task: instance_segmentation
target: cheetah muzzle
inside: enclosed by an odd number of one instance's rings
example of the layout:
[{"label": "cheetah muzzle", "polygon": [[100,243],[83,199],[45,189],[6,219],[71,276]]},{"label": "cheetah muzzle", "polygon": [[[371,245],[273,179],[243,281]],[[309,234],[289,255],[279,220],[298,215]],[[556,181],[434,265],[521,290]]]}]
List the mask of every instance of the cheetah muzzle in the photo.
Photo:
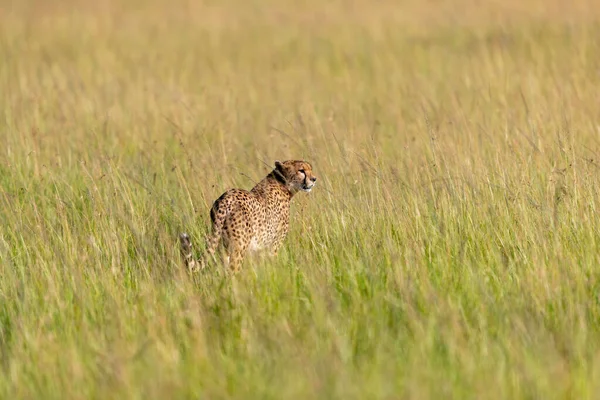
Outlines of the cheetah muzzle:
[{"label": "cheetah muzzle", "polygon": [[230,189],[224,193],[213,203],[210,213],[212,224],[212,230],[208,237],[205,255],[196,261],[193,256],[191,239],[187,233],[181,233],[180,238],[181,252],[186,266],[191,271],[202,269],[206,266],[210,258],[214,258],[217,247],[222,243],[226,254],[226,261],[233,272],[237,272],[245,256],[248,251],[268,250],[272,255],[276,255],[288,232],[290,204],[293,196],[300,191],[311,192],[317,180],[313,173],[311,163],[299,160],[290,160],[282,162],[275,160],[275,168],[250,191],[239,189]]}]

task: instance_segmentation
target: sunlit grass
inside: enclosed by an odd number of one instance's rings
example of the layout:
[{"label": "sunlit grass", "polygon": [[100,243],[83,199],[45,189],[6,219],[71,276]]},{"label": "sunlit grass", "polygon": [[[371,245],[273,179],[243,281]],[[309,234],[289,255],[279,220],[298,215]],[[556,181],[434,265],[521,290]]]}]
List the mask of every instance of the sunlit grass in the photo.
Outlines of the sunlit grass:
[{"label": "sunlit grass", "polygon": [[[0,360],[0,394],[6,398],[592,398],[600,389],[599,161],[600,105],[600,8],[584,2],[472,3],[466,0],[425,3],[295,2],[74,1],[11,1],[0,5]],[[177,234],[189,231],[201,252],[211,202],[230,186],[250,188],[268,172],[276,159],[305,158],[311,162],[320,181],[314,191],[294,197],[291,232],[278,258],[249,260],[234,279],[219,269],[189,277],[179,260]]]}]

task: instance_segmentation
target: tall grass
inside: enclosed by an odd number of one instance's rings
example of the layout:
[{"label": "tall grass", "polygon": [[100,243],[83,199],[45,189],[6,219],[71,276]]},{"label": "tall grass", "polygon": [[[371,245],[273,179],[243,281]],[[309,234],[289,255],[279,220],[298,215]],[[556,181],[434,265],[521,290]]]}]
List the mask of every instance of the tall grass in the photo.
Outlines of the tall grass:
[{"label": "tall grass", "polygon": [[[1,398],[595,398],[600,388],[600,221],[598,217],[600,165],[600,7],[589,1],[474,2],[469,0],[429,2],[259,1],[3,1],[0,6],[0,330]],[[294,198],[291,232],[278,258],[249,260],[234,279],[219,269],[189,277],[179,259],[177,233],[188,230],[202,251],[210,203],[228,187],[250,188],[270,170],[275,159],[304,158],[312,162],[320,183],[312,193]]]}]

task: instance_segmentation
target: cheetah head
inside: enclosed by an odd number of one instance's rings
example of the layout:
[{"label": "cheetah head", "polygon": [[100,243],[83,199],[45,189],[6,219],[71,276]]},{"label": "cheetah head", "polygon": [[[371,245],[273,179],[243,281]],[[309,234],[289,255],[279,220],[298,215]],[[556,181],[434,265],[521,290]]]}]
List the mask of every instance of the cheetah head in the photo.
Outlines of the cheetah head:
[{"label": "cheetah head", "polygon": [[311,165],[307,161],[294,160],[282,161],[284,162],[275,161],[275,173],[284,178],[286,184],[292,193],[300,191],[310,192],[314,186],[317,179],[313,174]]}]

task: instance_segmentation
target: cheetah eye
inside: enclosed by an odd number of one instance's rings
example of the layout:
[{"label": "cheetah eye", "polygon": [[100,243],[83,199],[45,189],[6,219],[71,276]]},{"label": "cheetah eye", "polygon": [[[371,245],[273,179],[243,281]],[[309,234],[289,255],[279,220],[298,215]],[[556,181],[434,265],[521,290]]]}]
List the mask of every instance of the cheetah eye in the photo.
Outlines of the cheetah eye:
[{"label": "cheetah eye", "polygon": [[305,174],[305,170],[304,169],[300,169],[299,172],[303,174]]}]

